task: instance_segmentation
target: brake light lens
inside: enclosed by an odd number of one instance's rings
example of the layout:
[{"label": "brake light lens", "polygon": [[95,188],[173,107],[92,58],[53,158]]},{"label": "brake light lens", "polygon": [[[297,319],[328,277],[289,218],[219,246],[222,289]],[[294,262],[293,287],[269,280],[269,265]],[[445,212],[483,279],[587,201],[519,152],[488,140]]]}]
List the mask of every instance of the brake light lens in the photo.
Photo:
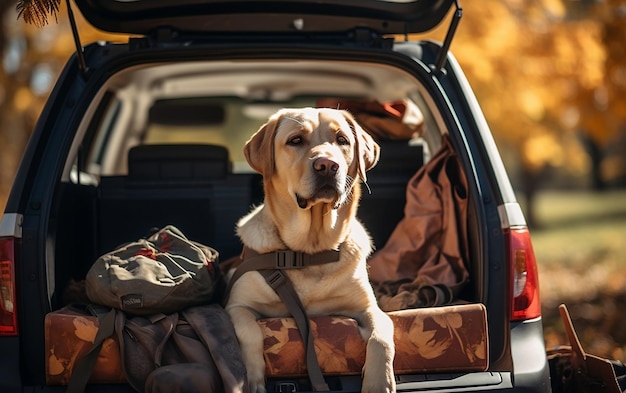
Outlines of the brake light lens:
[{"label": "brake light lens", "polygon": [[539,292],[539,286],[536,260],[531,241],[530,233],[526,227],[521,227],[517,228],[511,228],[508,232],[509,258],[511,266],[512,292],[512,313],[511,320],[518,321],[536,318],[541,316],[541,306]]},{"label": "brake light lens", "polygon": [[14,336],[18,334],[15,301],[16,297],[15,284],[15,251],[13,238],[0,238],[0,336]]}]

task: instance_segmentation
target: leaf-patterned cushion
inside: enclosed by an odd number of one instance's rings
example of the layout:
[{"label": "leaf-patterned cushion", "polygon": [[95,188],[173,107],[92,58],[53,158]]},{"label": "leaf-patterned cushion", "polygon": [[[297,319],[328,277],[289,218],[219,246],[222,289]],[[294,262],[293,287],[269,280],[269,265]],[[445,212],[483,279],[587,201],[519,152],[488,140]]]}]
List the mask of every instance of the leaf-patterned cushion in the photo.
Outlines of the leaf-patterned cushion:
[{"label": "leaf-patterned cushion", "polygon": [[[396,354],[394,361],[394,369],[397,374],[449,371],[485,371],[488,367],[488,347],[486,309],[481,303],[396,311],[388,313],[394,322]],[[349,318],[334,316],[312,317],[311,328],[315,337],[315,345],[321,369],[327,374],[360,374],[364,363],[365,355],[365,344],[359,334],[356,321]],[[304,347],[295,322],[292,318],[272,318],[260,320],[259,324],[264,332],[264,345],[266,364],[266,375],[271,376],[297,376],[306,375],[306,367]]]},{"label": "leaf-patterned cushion", "polygon": [[[483,371],[488,368],[488,343],[486,309],[482,304],[464,304],[460,305],[403,310],[388,313],[394,322],[396,354],[394,368],[397,374],[434,372]],[[68,383],[73,369],[82,356],[90,349],[96,334],[98,323],[96,318],[76,308],[66,307],[47,315],[45,320],[46,368],[47,383],[53,385],[64,385]],[[315,337],[315,344],[321,368],[327,374],[360,374],[365,358],[365,344],[358,332],[357,322],[349,318],[333,316],[311,318],[311,327]],[[306,376],[306,367],[303,344],[294,320],[290,318],[271,318],[258,321],[263,331],[267,376],[275,377]],[[111,338],[105,341],[91,378],[91,383],[116,383],[126,381],[119,360],[119,349],[115,340]]]}]

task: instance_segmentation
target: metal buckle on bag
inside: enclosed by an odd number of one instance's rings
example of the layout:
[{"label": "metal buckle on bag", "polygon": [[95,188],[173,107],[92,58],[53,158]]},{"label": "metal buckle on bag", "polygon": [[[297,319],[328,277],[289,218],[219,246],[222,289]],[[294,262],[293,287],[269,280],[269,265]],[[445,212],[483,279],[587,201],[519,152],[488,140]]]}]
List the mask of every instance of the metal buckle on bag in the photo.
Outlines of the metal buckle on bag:
[{"label": "metal buckle on bag", "polygon": [[310,264],[310,255],[305,253],[288,250],[280,250],[275,252],[276,254],[276,268],[281,269],[302,268]]}]

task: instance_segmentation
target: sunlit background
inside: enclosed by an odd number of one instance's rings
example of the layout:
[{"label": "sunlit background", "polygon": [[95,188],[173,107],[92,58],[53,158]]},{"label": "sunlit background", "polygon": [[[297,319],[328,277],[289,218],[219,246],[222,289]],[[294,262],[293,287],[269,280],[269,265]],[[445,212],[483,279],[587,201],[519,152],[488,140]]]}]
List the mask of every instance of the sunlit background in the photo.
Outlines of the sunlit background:
[{"label": "sunlit background", "polygon": [[[626,361],[626,240],[626,0],[460,0],[464,13],[451,49],[464,69],[490,124],[532,231],[540,272],[546,342],[548,347],[567,343],[556,315],[558,303],[569,305],[577,329],[588,352]],[[56,20],[53,16],[45,27],[40,28],[18,20],[14,1],[2,0],[0,4],[0,52],[2,56],[0,71],[0,207],[4,208],[23,151],[44,103],[64,63],[75,50],[64,1]],[[108,35],[90,28],[75,9],[82,43],[101,39],[123,41],[123,36]],[[442,41],[447,26],[446,22],[429,37]]]}]

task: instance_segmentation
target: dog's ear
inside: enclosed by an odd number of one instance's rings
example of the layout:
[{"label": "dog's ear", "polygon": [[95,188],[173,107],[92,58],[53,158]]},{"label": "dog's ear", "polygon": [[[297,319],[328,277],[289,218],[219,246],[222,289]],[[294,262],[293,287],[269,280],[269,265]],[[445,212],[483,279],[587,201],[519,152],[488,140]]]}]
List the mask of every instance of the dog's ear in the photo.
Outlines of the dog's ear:
[{"label": "dog's ear", "polygon": [[274,141],[277,127],[282,117],[282,112],[279,111],[270,117],[268,121],[247,141],[244,147],[244,156],[251,167],[265,178],[270,178],[274,170]]},{"label": "dog's ear", "polygon": [[367,182],[366,172],[375,166],[379,160],[380,150],[379,146],[369,134],[365,131],[361,127],[350,113],[346,111],[343,111],[346,119],[351,126],[356,143],[355,149],[355,153],[357,161],[357,168],[359,176],[363,182]]}]

